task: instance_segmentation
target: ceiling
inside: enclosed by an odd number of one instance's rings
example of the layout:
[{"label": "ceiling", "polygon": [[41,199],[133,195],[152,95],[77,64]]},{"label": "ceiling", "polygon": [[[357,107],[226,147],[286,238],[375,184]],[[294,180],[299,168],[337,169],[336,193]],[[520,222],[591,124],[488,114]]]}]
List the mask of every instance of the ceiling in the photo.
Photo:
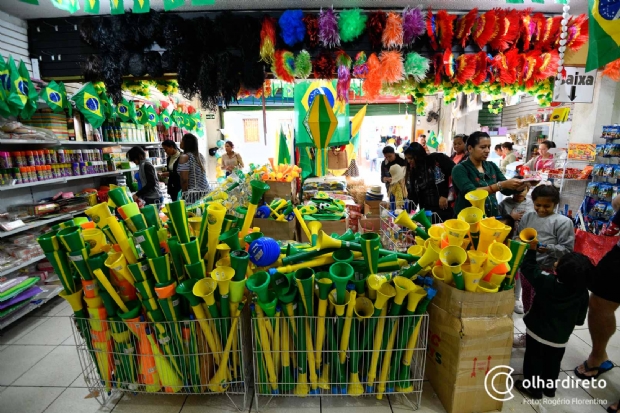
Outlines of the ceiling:
[{"label": "ceiling", "polygon": [[[486,10],[497,7],[523,9],[528,8],[545,13],[557,14],[562,13],[562,5],[556,4],[554,0],[545,0],[545,4],[532,3],[531,0],[524,0],[524,4],[510,4],[503,0],[380,0],[283,0],[215,0],[215,5],[193,7],[190,0],[185,0],[186,5],[173,10],[177,12],[186,12],[206,10],[214,11],[223,10],[284,10],[292,7],[313,10],[323,7],[332,7],[339,9],[356,7],[377,9],[379,4],[383,10],[394,9],[401,9],[407,6],[420,6],[424,8],[431,7],[435,10],[444,9],[455,11],[468,11],[475,7],[481,10]],[[41,18],[68,17],[69,13],[55,8],[49,0],[39,0],[40,5],[36,6],[25,3],[18,0],[0,0],[0,10],[19,18],[27,20]],[[571,14],[587,13],[588,0],[571,0]],[[109,0],[100,0],[100,14],[110,14]],[[163,0],[150,0],[151,9],[163,9]],[[134,0],[124,0],[125,8],[131,8]],[[86,15],[83,11],[83,4],[85,0],[79,0],[82,7],[75,15]]]}]

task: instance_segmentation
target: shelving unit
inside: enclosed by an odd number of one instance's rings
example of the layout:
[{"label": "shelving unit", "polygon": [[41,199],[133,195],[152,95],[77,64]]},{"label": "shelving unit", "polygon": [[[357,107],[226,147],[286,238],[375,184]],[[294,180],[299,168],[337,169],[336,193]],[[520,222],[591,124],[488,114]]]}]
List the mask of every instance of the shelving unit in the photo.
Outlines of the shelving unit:
[{"label": "shelving unit", "polygon": [[51,285],[49,286],[41,287],[46,290],[34,297],[23,307],[19,309],[0,322],[0,331],[34,310],[40,307],[59,294],[63,289],[61,286]]},{"label": "shelving unit", "polygon": [[11,267],[10,269],[0,272],[0,277],[2,277],[10,274],[37,262],[45,258],[45,257],[46,256],[43,255],[36,257],[29,260],[21,264],[19,264],[15,267]]},{"label": "shelving unit", "polygon": [[62,221],[66,221],[84,213],[84,211],[74,211],[76,212],[67,213],[59,215],[46,219],[37,220],[15,229],[11,231],[1,232],[0,230],[0,239],[12,236],[25,231],[47,225]]},{"label": "shelving unit", "polygon": [[133,145],[146,146],[151,145],[156,146],[160,146],[162,142],[111,142],[89,141],[80,141],[58,140],[39,140],[17,139],[0,139],[0,144],[15,145],[38,145],[61,146],[95,146],[99,147],[114,146],[135,146]]}]

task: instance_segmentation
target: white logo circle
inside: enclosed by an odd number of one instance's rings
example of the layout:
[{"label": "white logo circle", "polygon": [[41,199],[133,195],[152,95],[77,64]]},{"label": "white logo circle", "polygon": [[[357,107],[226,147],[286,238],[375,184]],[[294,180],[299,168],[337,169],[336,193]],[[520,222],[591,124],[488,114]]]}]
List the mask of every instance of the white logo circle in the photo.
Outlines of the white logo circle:
[{"label": "white logo circle", "polygon": [[[514,381],[511,375],[514,371],[512,367],[504,365],[498,365],[487,372],[484,383],[485,390],[490,397],[495,400],[501,402],[508,401],[514,398],[512,391],[514,385]],[[495,386],[495,379],[502,376],[505,376],[506,391],[499,391]],[[492,393],[489,389],[489,383],[492,390]],[[503,371],[498,370],[507,370],[507,372]]]}]

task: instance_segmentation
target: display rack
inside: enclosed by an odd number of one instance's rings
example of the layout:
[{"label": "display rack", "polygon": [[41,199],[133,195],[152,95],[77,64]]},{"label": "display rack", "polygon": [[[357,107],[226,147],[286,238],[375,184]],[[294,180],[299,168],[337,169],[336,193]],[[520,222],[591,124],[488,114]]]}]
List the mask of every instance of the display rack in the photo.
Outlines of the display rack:
[{"label": "display rack", "polygon": [[61,286],[52,285],[48,287],[44,287],[43,292],[30,299],[28,303],[8,316],[4,319],[0,321],[0,330],[4,329],[14,322],[25,316],[34,310],[40,307],[58,295],[63,289]]}]

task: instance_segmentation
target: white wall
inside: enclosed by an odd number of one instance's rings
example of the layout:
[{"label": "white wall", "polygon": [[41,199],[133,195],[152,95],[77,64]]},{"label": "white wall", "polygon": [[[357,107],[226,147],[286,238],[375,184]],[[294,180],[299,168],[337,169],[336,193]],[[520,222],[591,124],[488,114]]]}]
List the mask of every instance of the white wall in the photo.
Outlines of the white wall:
[{"label": "white wall", "polygon": [[10,54],[19,66],[19,60],[23,60],[29,72],[32,77],[32,67],[30,60],[28,49],[27,22],[9,15],[0,10],[0,53],[7,62]]}]

